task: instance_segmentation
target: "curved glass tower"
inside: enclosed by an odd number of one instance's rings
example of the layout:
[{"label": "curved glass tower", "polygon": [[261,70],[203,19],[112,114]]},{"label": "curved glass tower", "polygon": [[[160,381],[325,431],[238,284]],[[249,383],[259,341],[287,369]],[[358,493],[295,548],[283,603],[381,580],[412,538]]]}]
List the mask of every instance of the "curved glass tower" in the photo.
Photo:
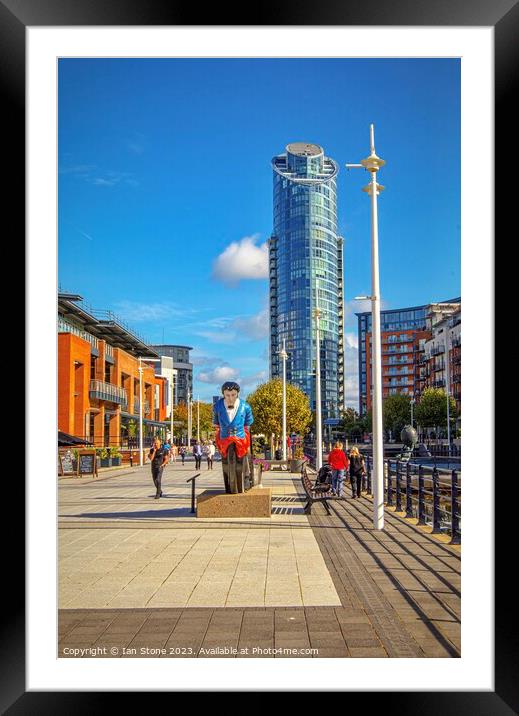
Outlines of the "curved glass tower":
[{"label": "curved glass tower", "polygon": [[285,338],[288,355],[287,366],[287,381],[299,387],[309,396],[311,408],[315,411],[315,383],[316,327],[313,311],[318,306],[321,312],[321,390],[323,419],[337,417],[344,404],[344,374],[343,351],[344,322],[343,301],[343,240],[337,233],[337,198],[336,179],[339,165],[325,154],[319,145],[299,142],[287,145],[286,153],[274,157],[272,161],[274,185],[274,230],[269,242],[270,309],[270,368],[271,378],[282,376],[281,348]]}]

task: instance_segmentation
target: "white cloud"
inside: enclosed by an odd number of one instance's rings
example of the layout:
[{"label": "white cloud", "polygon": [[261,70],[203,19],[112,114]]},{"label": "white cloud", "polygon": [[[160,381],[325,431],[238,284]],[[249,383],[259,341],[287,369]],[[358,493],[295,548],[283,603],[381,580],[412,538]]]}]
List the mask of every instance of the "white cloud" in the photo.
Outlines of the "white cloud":
[{"label": "white cloud", "polygon": [[265,370],[261,370],[256,373],[250,376],[244,377],[242,380],[241,385],[255,388],[259,384],[265,382],[268,378],[268,372]]},{"label": "white cloud", "polygon": [[236,285],[241,279],[268,279],[268,249],[266,241],[257,247],[256,242],[259,235],[256,235],[245,237],[239,241],[231,243],[215,260],[213,266],[213,277],[229,285]]},{"label": "white cloud", "polygon": [[223,363],[223,359],[216,357],[203,355],[199,355],[194,349],[190,355],[191,363],[196,366],[210,366]]},{"label": "white cloud", "polygon": [[268,336],[269,332],[269,321],[268,310],[265,308],[258,313],[248,318],[238,318],[233,321],[232,328],[239,334],[244,334],[254,340],[261,340]]},{"label": "white cloud", "polygon": [[344,314],[345,320],[345,324],[351,326],[356,325],[358,321],[357,317],[354,313],[363,313],[361,312],[371,311],[371,300],[367,299],[363,300],[351,300],[345,302],[345,309]]},{"label": "white cloud", "polygon": [[134,322],[143,321],[167,321],[180,316],[185,316],[195,313],[196,309],[180,308],[177,304],[165,302],[150,303],[148,304],[125,300],[117,302],[114,306],[114,311],[126,320]]},{"label": "white cloud", "polygon": [[210,319],[201,324],[204,330],[198,330],[194,331],[195,335],[200,336],[213,343],[228,344],[237,341],[241,341],[245,338],[255,341],[266,339],[269,331],[268,312],[266,308],[251,316],[240,316],[232,318],[225,317]]},{"label": "white cloud", "polygon": [[358,350],[358,335],[357,333],[353,333],[349,332],[351,333],[345,333],[344,336],[345,344],[345,348],[353,348],[357,350]]},{"label": "white cloud", "polygon": [[223,365],[213,369],[211,372],[202,372],[198,374],[197,378],[200,382],[207,383],[222,383],[228,380],[236,380],[239,375],[239,371],[229,365]]}]

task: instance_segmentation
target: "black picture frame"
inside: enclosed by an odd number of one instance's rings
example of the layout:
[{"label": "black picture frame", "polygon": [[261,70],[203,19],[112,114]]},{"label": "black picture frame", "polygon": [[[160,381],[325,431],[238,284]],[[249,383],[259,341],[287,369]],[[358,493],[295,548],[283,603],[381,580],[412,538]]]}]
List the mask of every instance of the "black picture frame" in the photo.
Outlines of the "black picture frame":
[{"label": "black picture frame", "polygon": [[[495,28],[495,136],[505,142],[514,116],[512,108],[518,68],[519,4],[514,0],[481,0],[477,3],[464,0],[391,0],[373,0],[369,3],[321,2],[275,2],[254,5],[248,18],[236,17],[230,5],[212,4],[202,10],[198,7],[161,0],[49,0],[0,0],[0,60],[3,104],[9,111],[3,113],[7,125],[4,132],[12,159],[9,165],[9,183],[4,193],[8,231],[20,247],[25,233],[25,31],[28,26],[81,26],[210,25],[387,26],[485,26]],[[350,693],[346,696],[348,708],[356,695],[373,709],[376,699],[384,709],[396,708],[400,714],[452,714],[467,713],[497,716],[519,712],[517,611],[515,593],[506,570],[513,566],[509,560],[497,570],[495,604],[495,692],[394,692]],[[96,713],[114,707],[118,694],[86,692],[25,692],[25,610],[23,564],[24,526],[19,514],[8,542],[17,546],[19,575],[10,572],[8,589],[4,590],[5,607],[1,638],[0,709],[6,714],[51,713]],[[506,519],[497,520],[495,559],[515,542],[507,533]],[[504,222],[510,209],[502,192],[495,195],[496,214]],[[515,147],[496,151],[496,168],[498,172]],[[132,703],[140,699],[141,693],[132,693]],[[486,454],[484,469],[492,470]],[[199,23],[201,11],[205,22]]]}]

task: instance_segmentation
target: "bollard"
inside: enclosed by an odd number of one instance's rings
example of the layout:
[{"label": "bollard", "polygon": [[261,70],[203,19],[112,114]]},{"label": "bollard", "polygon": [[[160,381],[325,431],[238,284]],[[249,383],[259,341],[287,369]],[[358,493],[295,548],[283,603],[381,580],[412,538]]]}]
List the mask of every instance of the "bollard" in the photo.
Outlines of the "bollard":
[{"label": "bollard", "polygon": [[369,495],[372,495],[372,491],[371,470],[371,465],[369,455],[367,458],[367,491]]},{"label": "bollard", "polygon": [[418,525],[426,525],[425,502],[424,477],[423,466],[419,464],[418,473]]},{"label": "bollard", "polygon": [[406,518],[409,518],[413,517],[412,502],[412,489],[411,466],[408,461],[406,468]]},{"label": "bollard", "polygon": [[392,507],[393,503],[393,496],[392,475],[391,460],[388,460],[388,473],[387,486],[388,484],[387,491],[387,505]]},{"label": "bollard", "polygon": [[432,534],[436,534],[441,532],[440,523],[440,500],[439,477],[438,471],[435,465],[433,472],[433,476],[432,474],[433,484],[433,521]]},{"label": "bollard", "polygon": [[396,467],[396,512],[402,512],[401,497],[401,465],[400,460],[397,460]]},{"label": "bollard", "polygon": [[461,544],[460,518],[458,495],[459,497],[458,478],[457,471],[453,468],[451,475],[451,537],[450,544]]}]

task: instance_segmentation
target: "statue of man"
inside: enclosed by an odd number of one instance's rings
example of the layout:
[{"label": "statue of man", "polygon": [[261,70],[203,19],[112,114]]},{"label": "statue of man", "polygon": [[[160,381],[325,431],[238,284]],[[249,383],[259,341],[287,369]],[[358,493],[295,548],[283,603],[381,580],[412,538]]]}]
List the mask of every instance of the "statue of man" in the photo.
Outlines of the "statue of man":
[{"label": "statue of man", "polygon": [[222,385],[222,397],[215,404],[213,410],[213,423],[216,430],[216,437],[215,441],[222,458],[222,465],[224,476],[225,489],[228,494],[232,492],[229,476],[228,450],[231,443],[235,444],[238,471],[243,472],[243,459],[248,452],[251,444],[250,427],[254,421],[251,406],[245,401],[239,398],[240,387],[236,382],[228,381]]}]

